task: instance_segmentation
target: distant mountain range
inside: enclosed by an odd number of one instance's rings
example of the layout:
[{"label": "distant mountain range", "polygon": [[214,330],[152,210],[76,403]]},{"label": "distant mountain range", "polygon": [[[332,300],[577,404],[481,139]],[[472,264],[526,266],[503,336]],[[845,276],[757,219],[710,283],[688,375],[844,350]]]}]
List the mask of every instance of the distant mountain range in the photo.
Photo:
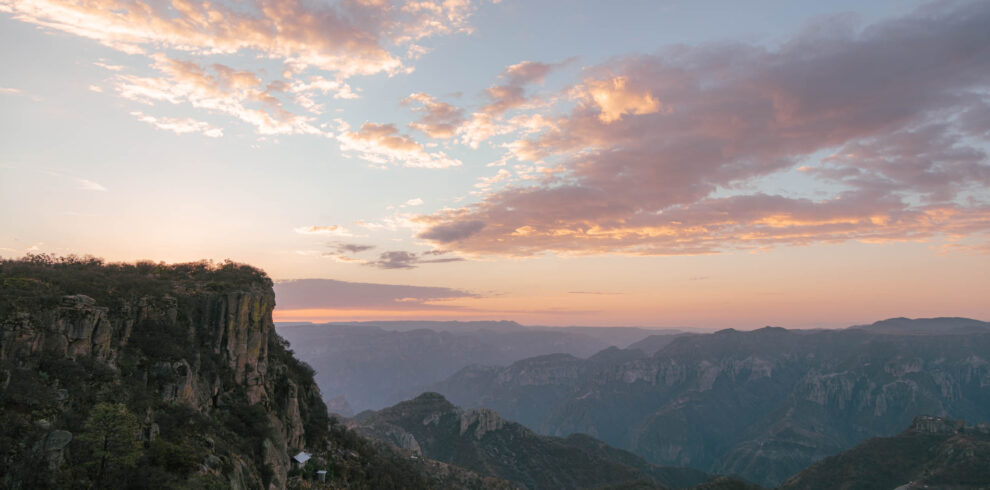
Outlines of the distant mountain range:
[{"label": "distant mountain range", "polygon": [[[631,489],[757,490],[763,488],[732,477],[707,475],[697,470],[652,465],[634,454],[613,448],[591,436],[576,434],[563,438],[537,435],[519,424],[502,419],[496,412],[487,409],[467,410],[456,407],[438,393],[426,393],[378,412],[366,411],[347,423],[362,435],[392,446],[414,461],[440,462],[465,469],[460,479],[492,478],[485,488],[493,487],[497,481],[505,481],[510,486],[531,489],[570,488]],[[958,490],[986,489],[990,482],[990,428],[985,424],[967,426],[964,421],[925,415],[915,417],[908,429],[894,436],[872,438],[848,450],[826,458],[808,467],[779,486],[778,490],[826,490],[839,488],[849,490],[947,488]]]},{"label": "distant mountain range", "polygon": [[589,436],[581,435],[559,438],[538,435],[519,424],[504,420],[491,410],[461,410],[436,393],[427,393],[378,412],[363,412],[349,424],[363,435],[385,441],[409,451],[414,455],[460,466],[481,474],[500,478],[527,489],[571,488],[602,488],[617,485],[636,485],[640,488],[688,488],[706,481],[709,477],[701,471],[682,468],[666,468],[653,465],[630,453],[613,448]]},{"label": "distant mountain range", "polygon": [[278,333],[288,340],[296,355],[314,368],[325,400],[332,409],[343,415],[366,409],[378,409],[415,396],[429,386],[472,364],[505,365],[525,358],[552,353],[566,353],[584,358],[610,346],[624,346],[662,331],[628,327],[607,328],[601,327],[525,327],[513,322],[411,322],[373,322],[353,324],[298,324],[276,325]]},{"label": "distant mountain range", "polygon": [[717,474],[735,474],[764,485],[775,486],[810,464],[851,447],[871,437],[893,435],[910,424],[915,415],[930,414],[976,421],[990,421],[990,332],[984,322],[951,318],[916,320],[895,319],[843,330],[790,330],[769,327],[749,332],[726,330],[706,335],[685,335],[670,339],[646,339],[639,344],[660,345],[652,356],[641,350],[611,349],[585,359],[563,354],[534,357],[504,367],[470,366],[429,389],[445,394],[454,404],[470,408],[490,408],[541,433],[551,435],[590,434],[614,446],[634,452],[654,464],[691,467]]},{"label": "distant mountain range", "polygon": [[990,332],[990,322],[985,322],[968,318],[950,317],[919,319],[910,319],[901,317],[879,321],[869,325],[854,326],[849,328],[863,330],[873,333],[898,334],[905,335],[944,335],[948,334],[959,335]]}]

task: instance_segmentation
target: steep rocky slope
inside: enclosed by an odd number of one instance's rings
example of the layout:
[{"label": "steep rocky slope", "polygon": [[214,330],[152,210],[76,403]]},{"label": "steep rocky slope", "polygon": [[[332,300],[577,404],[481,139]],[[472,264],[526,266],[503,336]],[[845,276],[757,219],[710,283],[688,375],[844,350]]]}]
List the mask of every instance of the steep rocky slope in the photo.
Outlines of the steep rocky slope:
[{"label": "steep rocky slope", "polygon": [[788,480],[781,486],[781,490],[821,490],[839,488],[851,490],[885,488],[909,489],[914,488],[984,489],[990,487],[990,429],[985,425],[966,427],[963,421],[954,421],[932,416],[921,416],[916,418],[908,429],[893,437],[873,438],[851,449],[818,462]]},{"label": "steep rocky slope", "polygon": [[772,487],[815,461],[849,448],[870,437],[895,434],[921,413],[980,421],[990,420],[990,334],[898,335],[853,329],[838,331],[793,331],[770,327],[750,332],[727,331],[677,338],[648,358],[607,356],[615,362],[595,362],[560,356],[528,359],[503,368],[469,367],[433,388],[459,405],[472,408],[488,407],[548,435],[590,434],[614,446],[632,451],[655,464],[692,467],[719,474],[735,474]]},{"label": "steep rocky slope", "polygon": [[[0,488],[283,488],[309,485],[316,470],[328,470],[329,485],[353,488],[455,488],[468,481],[483,481],[460,470],[437,473],[411,463],[399,455],[383,452],[329,418],[309,367],[297,361],[274,331],[271,315],[275,300],[271,282],[261,271],[237,264],[105,264],[97,259],[37,257],[0,261]],[[289,456],[304,450],[313,455],[305,467],[293,467]]]},{"label": "steep rocky slope", "polygon": [[499,477],[528,489],[593,488],[636,482],[649,488],[688,487],[702,482],[707,478],[703,472],[678,468],[665,468],[652,465],[630,453],[612,448],[588,436],[574,435],[565,439],[538,435],[516,423],[504,420],[491,410],[461,410],[436,393],[425,393],[416,398],[377,412],[366,412],[356,417],[352,423],[360,433],[388,442],[421,456],[465,467],[480,473]]}]

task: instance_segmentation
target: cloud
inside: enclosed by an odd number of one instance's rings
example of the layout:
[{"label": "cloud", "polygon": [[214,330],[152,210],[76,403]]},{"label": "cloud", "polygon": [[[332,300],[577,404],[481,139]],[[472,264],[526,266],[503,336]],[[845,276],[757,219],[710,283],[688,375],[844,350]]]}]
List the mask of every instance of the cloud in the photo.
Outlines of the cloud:
[{"label": "cloud", "polygon": [[512,85],[523,85],[536,82],[542,82],[545,77],[558,65],[529,61],[522,62],[509,66],[503,71],[503,76],[509,80]]},{"label": "cloud", "polygon": [[207,137],[218,138],[223,136],[223,132],[221,128],[214,127],[207,123],[188,118],[173,118],[165,117],[157,118],[137,111],[130,114],[134,116],[140,121],[148,123],[160,129],[164,130],[171,131],[177,134],[200,133]]},{"label": "cloud", "polygon": [[[248,0],[244,2],[175,0],[163,4],[147,0],[0,0],[0,11],[10,13],[12,19],[91,40],[130,55],[141,55],[150,58],[157,73],[151,76],[126,73],[123,67],[98,58],[93,64],[114,72],[119,95],[144,102],[190,103],[196,109],[227,114],[252,125],[262,135],[291,134],[322,134],[317,123],[300,113],[321,114],[325,107],[316,101],[316,95],[330,95],[335,99],[355,98],[358,94],[346,83],[350,77],[381,74],[396,75],[412,71],[404,58],[413,59],[426,49],[414,43],[432,37],[473,31],[468,21],[477,4],[468,0],[346,0],[332,3],[301,0]],[[280,63],[283,80],[261,76],[273,62]],[[207,59],[223,59],[225,64],[211,63]]]},{"label": "cloud", "polygon": [[20,95],[23,93],[20,89],[5,87],[0,87],[0,94],[16,95]]},{"label": "cloud", "polygon": [[338,125],[341,132],[337,137],[344,152],[353,152],[363,159],[380,165],[393,164],[416,168],[447,168],[462,165],[459,160],[449,157],[443,152],[427,152],[423,146],[411,138],[400,134],[394,124],[364,123],[358,131],[350,131],[350,126],[342,121],[338,121]]},{"label": "cloud", "polygon": [[657,113],[660,109],[660,102],[647,90],[635,90],[628,87],[628,77],[617,76],[603,80],[593,80],[588,82],[585,87],[587,96],[600,108],[599,119],[606,124],[616,121],[626,114],[639,115]]},{"label": "cloud", "polygon": [[442,263],[446,263],[464,261],[464,259],[459,257],[450,257],[430,259],[423,258],[424,255],[437,255],[429,252],[420,254],[404,251],[386,251],[381,254],[377,260],[365,262],[365,265],[386,269],[409,269],[416,268],[419,264]]},{"label": "cloud", "polygon": [[339,253],[358,253],[376,248],[374,245],[370,245],[350,243],[335,244],[335,250]]},{"label": "cloud", "polygon": [[[520,159],[558,161],[540,180],[488,190],[481,202],[416,218],[426,229],[418,236],[462,252],[525,256],[544,252],[577,253],[695,254],[787,244],[924,240],[939,236],[959,237],[990,230],[990,168],[985,148],[989,134],[979,122],[989,120],[990,62],[984,47],[990,44],[990,3],[935,3],[905,16],[857,29],[841,19],[822,20],[776,48],[731,43],[668,48],[655,55],[624,58],[586,69],[552,124],[509,146]],[[779,195],[767,189],[767,180],[794,172],[809,180],[810,192]]]},{"label": "cloud", "polygon": [[278,310],[328,309],[422,309],[449,308],[450,306],[435,303],[456,299],[480,297],[476,294],[463,290],[440,287],[431,287],[348,282],[328,279],[300,279],[276,282],[274,286]]},{"label": "cloud", "polygon": [[450,104],[438,101],[433,97],[423,93],[414,93],[402,100],[402,104],[412,106],[414,111],[423,113],[419,119],[409,124],[410,128],[420,131],[432,138],[447,139],[454,137],[458,129],[464,122],[463,110]]},{"label": "cloud", "polygon": [[478,220],[463,221],[459,220],[448,224],[440,224],[433,226],[428,230],[419,235],[422,238],[442,243],[446,243],[460,241],[468,238],[478,233],[485,227],[485,222]]},{"label": "cloud", "polygon": [[107,192],[108,190],[105,186],[95,181],[90,179],[77,177],[59,172],[45,170],[41,170],[42,172],[52,176],[73,181],[76,185],[76,188],[80,190],[103,192]]},{"label": "cloud", "polygon": [[422,205],[425,202],[420,198],[412,198],[414,199],[410,199],[403,204],[404,207],[413,207]]},{"label": "cloud", "polygon": [[250,71],[238,70],[216,63],[206,67],[190,61],[176,60],[162,54],[155,54],[153,66],[159,73],[159,77],[144,77],[132,75],[117,75],[115,81],[117,92],[124,98],[151,105],[157,102],[167,102],[173,104],[187,103],[194,107],[233,116],[255,127],[258,133],[265,135],[290,134],[324,134],[321,130],[314,126],[311,117],[298,115],[286,109],[282,101],[277,97],[284,89],[284,84],[276,83],[265,85],[257,74]]},{"label": "cloud", "polygon": [[462,142],[474,148],[478,147],[480,143],[494,136],[511,133],[519,129],[514,123],[524,122],[526,119],[518,120],[502,121],[503,115],[510,110],[524,108],[531,100],[526,94],[526,85],[541,82],[552,71],[569,63],[571,59],[563,62],[550,64],[530,61],[524,61],[507,67],[499,76],[505,83],[491,86],[485,90],[484,95],[488,102],[475,112],[458,129]]},{"label": "cloud", "polygon": [[418,1],[395,5],[387,1],[346,1],[330,4],[297,0],[257,0],[233,5],[216,1],[189,2],[175,0],[168,9],[144,1],[124,0],[98,0],[82,3],[59,0],[2,0],[2,8],[12,13],[17,20],[91,39],[110,47],[131,54],[164,48],[196,54],[231,54],[249,52],[272,59],[283,60],[297,71],[311,67],[345,76],[396,73],[403,68],[402,61],[388,50],[390,44],[402,45],[427,37],[471,30],[466,22],[474,7],[468,1]]},{"label": "cloud", "polygon": [[293,231],[299,234],[310,235],[322,235],[344,237],[352,236],[349,230],[341,226],[336,225],[322,226],[307,226],[294,228]]}]

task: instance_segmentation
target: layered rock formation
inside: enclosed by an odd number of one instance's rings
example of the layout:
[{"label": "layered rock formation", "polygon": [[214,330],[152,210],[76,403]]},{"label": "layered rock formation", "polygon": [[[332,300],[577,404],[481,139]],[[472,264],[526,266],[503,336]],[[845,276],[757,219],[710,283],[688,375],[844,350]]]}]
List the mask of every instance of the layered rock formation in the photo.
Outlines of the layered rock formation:
[{"label": "layered rock formation", "polygon": [[[159,408],[180,405],[205,416],[221,413],[241,396],[246,406],[259,406],[270,427],[251,427],[263,433],[260,458],[239,454],[213,454],[217,465],[231,470],[215,470],[204,463],[204,471],[216,473],[233,488],[284,487],[287,481],[288,453],[306,446],[306,426],[302,412],[323,410],[317,388],[284,362],[284,348],[278,356],[270,356],[270,348],[280,349],[270,316],[275,302],[270,282],[260,274],[252,280],[222,288],[193,280],[172,282],[168,295],[116,297],[108,305],[83,294],[64,295],[56,305],[28,310],[14,311],[0,322],[0,359],[7,380],[31,370],[46,372],[51,362],[91,364],[106,371],[110,383],[140,382],[153,398],[143,402],[148,435],[157,433],[156,414]],[[52,467],[58,469],[71,436],[67,430],[50,429],[43,437],[43,455]],[[85,400],[73,400],[82,394],[63,389],[54,391],[67,399],[60,402],[63,407],[84,409]],[[57,409],[45,424],[59,421]],[[56,378],[55,383],[70,384],[73,380]],[[121,393],[125,399],[134,393]]]}]

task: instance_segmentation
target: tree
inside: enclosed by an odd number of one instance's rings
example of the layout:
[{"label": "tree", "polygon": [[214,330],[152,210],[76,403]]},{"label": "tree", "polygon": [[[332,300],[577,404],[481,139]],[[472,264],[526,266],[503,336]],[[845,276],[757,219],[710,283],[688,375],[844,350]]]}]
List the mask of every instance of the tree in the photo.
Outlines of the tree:
[{"label": "tree", "polygon": [[89,447],[89,456],[85,462],[93,475],[95,471],[94,481],[97,488],[102,488],[110,475],[122,469],[133,467],[142,455],[143,447],[139,437],[140,426],[136,416],[130,413],[124,405],[119,403],[99,403],[93,407],[85,424],[85,431],[78,439]]}]

